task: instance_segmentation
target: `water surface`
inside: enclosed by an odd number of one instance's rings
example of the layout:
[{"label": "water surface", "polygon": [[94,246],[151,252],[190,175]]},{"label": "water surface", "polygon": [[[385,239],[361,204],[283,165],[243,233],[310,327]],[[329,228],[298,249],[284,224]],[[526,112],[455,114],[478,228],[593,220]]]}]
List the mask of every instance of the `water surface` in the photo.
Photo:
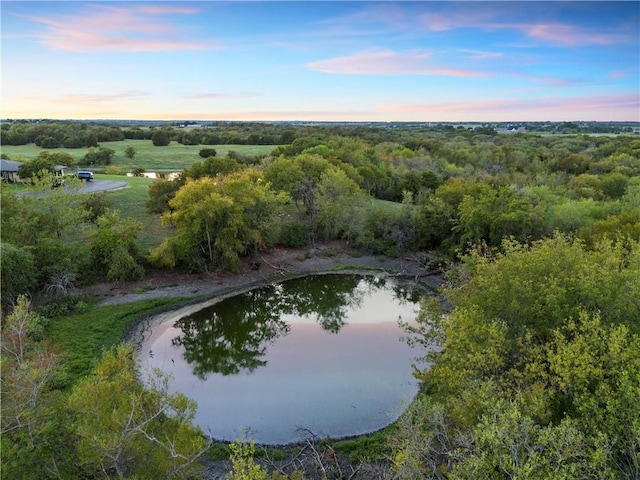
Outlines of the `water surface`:
[{"label": "water surface", "polygon": [[418,297],[411,288],[381,278],[337,274],[311,276],[256,289],[225,299],[185,316],[175,315],[146,332],[140,355],[142,364],[157,367],[173,376],[170,382],[170,391],[180,391],[198,402],[197,422],[205,432],[217,439],[249,438],[264,444],[282,444],[300,440],[310,431],[319,436],[340,437],[361,434],[382,428],[395,420],[416,394],[418,386],[412,375],[412,360],[421,354],[399,339],[403,333],[397,321],[413,322],[418,312]]}]

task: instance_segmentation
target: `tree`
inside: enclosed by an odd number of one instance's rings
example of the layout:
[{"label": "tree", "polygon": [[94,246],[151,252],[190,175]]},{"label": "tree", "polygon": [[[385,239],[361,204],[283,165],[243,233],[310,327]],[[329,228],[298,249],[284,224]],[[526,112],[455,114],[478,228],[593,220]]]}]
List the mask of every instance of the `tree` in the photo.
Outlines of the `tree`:
[{"label": "tree", "polygon": [[171,180],[157,179],[148,187],[148,194],[149,198],[145,204],[147,211],[151,213],[163,213],[170,210],[170,202],[175,196],[177,192],[185,183],[185,177],[182,174],[177,180]]},{"label": "tree", "polygon": [[130,145],[125,148],[125,154],[128,159],[133,160],[134,156],[136,155],[136,151],[134,147]]},{"label": "tree", "polygon": [[204,177],[194,181],[188,181],[177,193],[174,199],[169,202],[172,211],[163,215],[163,222],[175,226],[178,234],[165,240],[161,246],[151,252],[152,258],[156,263],[168,266],[182,265],[194,269],[202,270],[211,267],[221,267],[235,271],[239,269],[240,256],[259,251],[265,243],[270,229],[272,219],[278,211],[278,205],[284,201],[283,197],[274,193],[258,172],[248,170],[217,178]]},{"label": "tree", "polygon": [[151,137],[152,142],[154,146],[167,146],[171,143],[171,138],[168,132],[164,129],[155,129]]},{"label": "tree", "polygon": [[54,472],[63,477],[71,476],[73,448],[69,441],[72,437],[64,408],[54,387],[61,373],[59,355],[42,341],[47,320],[32,311],[27,296],[19,296],[12,312],[3,319],[1,348],[2,368],[1,372],[2,382],[1,398],[2,402],[1,430],[2,452],[2,478],[19,478],[29,480],[51,477]]},{"label": "tree", "polygon": [[214,148],[203,148],[205,149],[200,149],[199,154],[200,157],[205,158],[212,157],[216,156],[217,152]]},{"label": "tree", "polygon": [[138,234],[141,229],[141,224],[132,218],[121,219],[118,211],[108,209],[105,213],[96,219],[97,229],[90,234],[90,243],[92,271],[106,273],[106,279],[110,281],[124,281],[140,278],[144,273],[144,269],[139,263],[136,243]]},{"label": "tree", "polygon": [[73,194],[66,189],[50,189],[37,186],[38,194],[19,197],[15,195],[3,195],[0,233],[3,241],[29,249],[34,258],[38,287],[45,288],[51,286],[56,291],[61,291],[58,287],[66,285],[65,291],[73,286],[69,283],[88,263],[86,257],[88,251],[85,244],[87,232],[85,221],[87,213],[82,207],[83,196]]},{"label": "tree", "polygon": [[104,147],[100,147],[96,150],[94,147],[90,147],[88,151],[83,158],[83,162],[88,165],[110,165],[115,152],[113,149],[108,148]]},{"label": "tree", "polygon": [[206,176],[214,177],[220,175],[226,175],[240,170],[244,167],[235,159],[228,157],[220,158],[213,156],[209,156],[202,162],[196,162],[184,170],[182,176],[186,178],[197,179]]},{"label": "tree", "polygon": [[18,170],[18,174],[20,178],[27,179],[41,178],[49,174],[54,174],[54,165],[53,161],[46,157],[42,157],[38,156],[32,160],[21,165]]},{"label": "tree", "polygon": [[108,210],[113,208],[113,202],[112,197],[107,196],[106,192],[102,192],[98,193],[91,193],[83,196],[81,206],[86,213],[86,220],[90,222],[96,223],[97,219],[107,213]]},{"label": "tree", "polygon": [[195,403],[181,394],[169,394],[166,376],[157,371],[152,372],[145,385],[139,381],[136,348],[129,344],[121,344],[104,353],[92,376],[87,377],[75,386],[69,398],[69,406],[75,417],[75,432],[78,436],[78,463],[94,475],[108,476],[115,475],[119,478],[190,478],[202,468],[196,461],[207,449],[208,445],[201,431],[192,425],[196,408]]},{"label": "tree", "polygon": [[317,205],[318,209],[318,222],[324,230],[324,235],[326,240],[342,236],[348,238],[356,236],[359,231],[358,219],[363,218],[363,209],[365,205],[366,198],[356,183],[348,177],[343,170],[336,168],[331,168],[323,172],[318,185]]},{"label": "tree", "polygon": [[526,246],[506,241],[502,253],[491,259],[477,251],[465,258],[464,283],[445,292],[452,310],[445,314],[435,301],[422,311],[415,341],[439,347],[427,356],[434,364],[419,375],[424,383],[425,405],[441,405],[438,439],[445,441],[431,449],[433,432],[422,430],[432,412],[423,409],[413,426],[406,424],[397,438],[398,471],[414,465],[424,476],[435,463],[436,470],[454,477],[539,478],[592,478],[596,471],[605,478],[636,478],[640,472],[640,411],[636,408],[640,389],[640,307],[640,244],[636,241],[601,242],[588,251],[581,242],[558,236]]},{"label": "tree", "polygon": [[34,259],[32,254],[26,249],[16,247],[8,243],[0,242],[0,270],[2,274],[0,275],[1,287],[1,303],[2,311],[7,311],[9,307],[13,305],[18,296],[22,294],[29,294],[36,286],[36,272]]}]

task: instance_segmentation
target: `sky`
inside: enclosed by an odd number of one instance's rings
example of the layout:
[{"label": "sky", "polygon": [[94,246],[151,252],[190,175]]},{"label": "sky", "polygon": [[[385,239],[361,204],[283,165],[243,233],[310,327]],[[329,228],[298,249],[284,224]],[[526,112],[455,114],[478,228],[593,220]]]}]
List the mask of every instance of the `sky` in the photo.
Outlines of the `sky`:
[{"label": "sky", "polygon": [[143,2],[1,1],[1,118],[298,121],[516,122],[521,121],[640,121],[640,2],[478,1],[365,1],[277,2],[249,1]]}]

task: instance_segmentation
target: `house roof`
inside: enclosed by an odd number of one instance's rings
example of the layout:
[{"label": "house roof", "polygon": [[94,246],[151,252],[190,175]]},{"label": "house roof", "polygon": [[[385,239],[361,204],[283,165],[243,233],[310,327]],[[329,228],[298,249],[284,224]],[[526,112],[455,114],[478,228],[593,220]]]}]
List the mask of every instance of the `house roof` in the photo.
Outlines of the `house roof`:
[{"label": "house roof", "polygon": [[15,172],[17,172],[19,168],[23,163],[21,162],[13,161],[4,159],[0,159],[0,171]]}]

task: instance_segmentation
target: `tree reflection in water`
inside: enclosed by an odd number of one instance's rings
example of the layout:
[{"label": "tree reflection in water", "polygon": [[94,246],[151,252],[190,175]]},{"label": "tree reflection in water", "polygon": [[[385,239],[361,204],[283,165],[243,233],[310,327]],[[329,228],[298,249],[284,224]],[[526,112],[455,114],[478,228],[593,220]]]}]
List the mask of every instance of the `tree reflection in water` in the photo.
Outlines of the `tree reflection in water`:
[{"label": "tree reflection in water", "polygon": [[225,375],[237,374],[242,371],[251,372],[257,368],[265,365],[266,346],[290,331],[290,325],[281,319],[282,315],[313,316],[325,331],[337,334],[344,325],[347,311],[359,307],[367,293],[386,284],[382,279],[352,275],[316,275],[288,281],[280,284],[256,289],[224,300],[178,321],[175,326],[182,330],[182,334],[172,340],[172,345],[183,347],[185,359],[193,366],[195,375],[204,380],[209,372]]},{"label": "tree reflection in water", "polygon": [[194,374],[203,380],[208,373],[219,373],[223,375],[236,374],[244,370],[250,372],[261,366],[266,365],[266,361],[260,359],[266,354],[266,344],[289,332],[290,326],[280,319],[277,303],[278,296],[272,286],[250,291],[223,301],[179,320],[175,325],[182,330],[182,335],[172,339],[172,345],[183,347],[185,359],[193,366]]}]

